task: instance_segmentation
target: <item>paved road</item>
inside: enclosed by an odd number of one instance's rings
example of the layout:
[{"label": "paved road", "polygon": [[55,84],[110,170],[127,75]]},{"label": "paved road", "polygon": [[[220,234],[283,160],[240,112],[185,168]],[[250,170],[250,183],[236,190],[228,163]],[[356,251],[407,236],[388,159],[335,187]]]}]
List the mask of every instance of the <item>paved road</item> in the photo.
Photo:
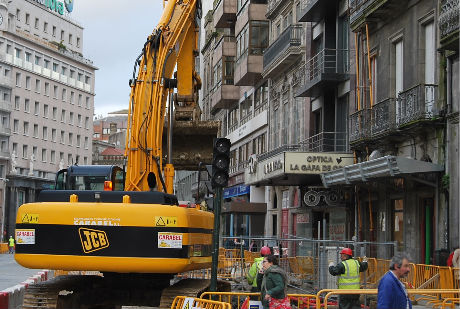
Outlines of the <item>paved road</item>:
[{"label": "paved road", "polygon": [[38,273],[41,270],[32,269],[28,269],[21,266],[14,260],[13,254],[0,254],[0,291],[7,288],[15,285],[24,281],[30,277]]}]

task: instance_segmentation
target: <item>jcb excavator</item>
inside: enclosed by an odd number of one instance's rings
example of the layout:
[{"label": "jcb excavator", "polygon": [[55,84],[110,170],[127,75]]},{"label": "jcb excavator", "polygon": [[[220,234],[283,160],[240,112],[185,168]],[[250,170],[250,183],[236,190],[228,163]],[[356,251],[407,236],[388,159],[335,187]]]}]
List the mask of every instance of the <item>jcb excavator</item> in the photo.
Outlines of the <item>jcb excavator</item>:
[{"label": "jcb excavator", "polygon": [[199,292],[207,287],[208,281],[189,282],[183,279],[177,285],[169,286],[173,275],[191,270],[207,268],[211,266],[211,242],[214,217],[212,213],[196,208],[180,207],[173,191],[174,168],[188,169],[197,168],[200,161],[208,162],[212,160],[212,139],[217,136],[219,123],[199,120],[198,92],[201,82],[194,65],[197,49],[198,20],[201,16],[201,0],[168,0],[158,26],[148,38],[135,62],[135,69],[130,84],[131,89],[125,157],[127,161],[124,191],[97,191],[90,184],[87,190],[66,190],[42,191],[40,202],[25,204],[18,209],[16,225],[16,261],[24,267],[42,269],[98,271],[102,276],[63,276],[28,288],[24,301],[24,307],[57,308],[118,308],[122,305],[138,305],[168,307],[175,295]]}]

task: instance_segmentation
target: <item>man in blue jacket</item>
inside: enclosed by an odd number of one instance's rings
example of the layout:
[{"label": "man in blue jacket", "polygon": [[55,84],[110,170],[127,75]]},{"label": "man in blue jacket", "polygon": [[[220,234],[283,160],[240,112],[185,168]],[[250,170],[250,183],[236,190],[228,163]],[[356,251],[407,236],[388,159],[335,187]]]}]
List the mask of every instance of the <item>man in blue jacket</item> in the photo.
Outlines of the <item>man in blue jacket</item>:
[{"label": "man in blue jacket", "polygon": [[381,279],[378,286],[378,294],[377,309],[412,309],[412,304],[408,296],[405,286],[399,279],[406,277],[409,273],[409,258],[404,253],[397,253],[391,260],[390,265],[390,269]]}]

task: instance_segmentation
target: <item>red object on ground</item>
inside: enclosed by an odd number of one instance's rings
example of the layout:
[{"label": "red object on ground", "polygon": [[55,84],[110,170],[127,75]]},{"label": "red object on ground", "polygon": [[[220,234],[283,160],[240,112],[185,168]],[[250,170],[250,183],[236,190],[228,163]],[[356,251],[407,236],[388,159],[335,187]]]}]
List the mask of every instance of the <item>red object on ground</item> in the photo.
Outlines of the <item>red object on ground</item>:
[{"label": "red object on ground", "polygon": [[9,299],[9,293],[5,292],[0,292],[0,309],[8,309]]}]

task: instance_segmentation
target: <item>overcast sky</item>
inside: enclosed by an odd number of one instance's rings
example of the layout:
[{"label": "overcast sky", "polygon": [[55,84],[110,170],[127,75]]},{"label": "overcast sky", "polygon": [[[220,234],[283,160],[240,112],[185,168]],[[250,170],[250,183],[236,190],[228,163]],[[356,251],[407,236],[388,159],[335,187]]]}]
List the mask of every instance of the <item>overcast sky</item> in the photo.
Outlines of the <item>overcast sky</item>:
[{"label": "overcast sky", "polygon": [[84,27],[83,40],[83,51],[84,57],[90,59],[98,69],[95,74],[95,114],[99,115],[118,110],[128,108],[130,90],[128,82],[132,75],[135,58],[139,55],[148,35],[150,35],[160,19],[163,9],[162,0],[133,0],[129,1],[87,0],[74,0],[74,6],[71,18]]}]

